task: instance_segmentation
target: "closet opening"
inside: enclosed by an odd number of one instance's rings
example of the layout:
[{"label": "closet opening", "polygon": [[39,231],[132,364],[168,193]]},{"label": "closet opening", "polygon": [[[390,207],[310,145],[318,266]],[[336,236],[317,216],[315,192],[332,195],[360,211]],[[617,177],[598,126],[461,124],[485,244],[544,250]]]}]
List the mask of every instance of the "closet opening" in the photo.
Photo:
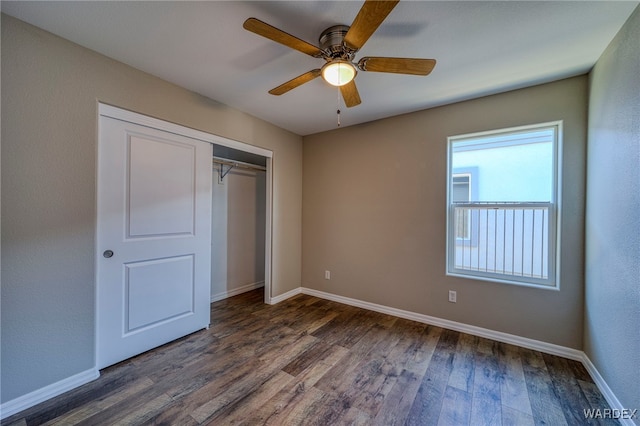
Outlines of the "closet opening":
[{"label": "closet opening", "polygon": [[268,271],[266,236],[268,231],[267,222],[267,161],[271,160],[264,156],[213,143],[212,208],[211,270],[211,302],[216,301],[259,288],[265,287],[265,302],[269,301],[270,297],[267,277]]}]

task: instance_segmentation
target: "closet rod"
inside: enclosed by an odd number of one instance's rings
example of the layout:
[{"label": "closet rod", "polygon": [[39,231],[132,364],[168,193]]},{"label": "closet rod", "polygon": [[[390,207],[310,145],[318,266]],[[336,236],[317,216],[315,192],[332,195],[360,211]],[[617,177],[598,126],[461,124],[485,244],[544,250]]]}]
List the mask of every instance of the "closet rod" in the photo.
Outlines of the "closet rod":
[{"label": "closet rod", "polygon": [[[225,159],[218,157],[213,156],[213,163],[217,163],[221,165],[219,172],[220,174],[220,180],[222,181],[227,174],[234,168],[239,168],[266,171],[266,167],[240,161],[236,161]],[[223,165],[227,165],[230,167],[225,171],[223,171]]]},{"label": "closet rod", "polygon": [[266,171],[266,167],[249,163],[244,162],[225,159],[218,157],[213,156],[213,163],[215,163],[232,166],[233,167]]}]

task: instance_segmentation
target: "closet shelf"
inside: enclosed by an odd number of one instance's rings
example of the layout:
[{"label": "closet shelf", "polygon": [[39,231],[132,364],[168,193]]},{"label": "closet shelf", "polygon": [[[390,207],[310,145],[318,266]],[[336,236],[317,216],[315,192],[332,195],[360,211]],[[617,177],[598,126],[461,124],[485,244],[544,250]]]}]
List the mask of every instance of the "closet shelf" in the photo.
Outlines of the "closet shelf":
[{"label": "closet shelf", "polygon": [[[266,171],[266,167],[249,163],[238,161],[230,160],[213,156],[213,164],[220,164],[219,172],[221,182],[227,174],[234,168],[238,168],[247,169],[253,170]],[[224,170],[224,165],[229,166],[228,169]]]}]

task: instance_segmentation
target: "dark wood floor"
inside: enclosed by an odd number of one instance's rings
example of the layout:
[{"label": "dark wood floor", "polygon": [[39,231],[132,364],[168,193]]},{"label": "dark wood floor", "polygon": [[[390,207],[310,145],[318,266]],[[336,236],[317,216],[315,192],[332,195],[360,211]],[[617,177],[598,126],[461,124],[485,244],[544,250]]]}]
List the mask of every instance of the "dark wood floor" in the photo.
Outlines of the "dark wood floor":
[{"label": "dark wood floor", "polygon": [[136,425],[145,424],[190,425],[206,424],[339,425],[553,425],[618,424],[612,421],[586,420],[583,409],[609,407],[584,367],[578,362],[469,335],[344,305],[301,294],[275,306],[263,305],[261,289],[212,304],[212,325],[209,330],[201,331],[104,370],[97,380],[2,421],[3,425],[77,424],[88,425]]}]

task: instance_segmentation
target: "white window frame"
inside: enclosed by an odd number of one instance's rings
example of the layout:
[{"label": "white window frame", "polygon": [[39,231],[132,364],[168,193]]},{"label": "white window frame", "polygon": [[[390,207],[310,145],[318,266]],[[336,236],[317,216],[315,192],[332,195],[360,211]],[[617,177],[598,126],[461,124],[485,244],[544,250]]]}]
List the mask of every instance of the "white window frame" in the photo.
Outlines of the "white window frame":
[{"label": "white window frame", "polygon": [[[545,289],[560,290],[560,259],[561,231],[560,227],[562,210],[561,205],[561,176],[563,121],[550,122],[481,132],[447,137],[447,168],[446,241],[446,275],[478,280],[518,285]],[[453,185],[453,175],[457,174],[452,170],[453,150],[454,144],[468,140],[471,146],[474,139],[490,136],[503,136],[507,137],[514,134],[545,129],[554,129],[553,154],[553,188],[550,203],[544,203],[548,207],[549,218],[547,238],[548,256],[548,278],[544,279],[485,271],[456,268],[454,264],[456,245],[462,240],[456,237],[454,227],[455,213],[452,201]],[[496,142],[495,147],[509,145],[509,142]],[[526,199],[518,205],[527,206]]]}]

